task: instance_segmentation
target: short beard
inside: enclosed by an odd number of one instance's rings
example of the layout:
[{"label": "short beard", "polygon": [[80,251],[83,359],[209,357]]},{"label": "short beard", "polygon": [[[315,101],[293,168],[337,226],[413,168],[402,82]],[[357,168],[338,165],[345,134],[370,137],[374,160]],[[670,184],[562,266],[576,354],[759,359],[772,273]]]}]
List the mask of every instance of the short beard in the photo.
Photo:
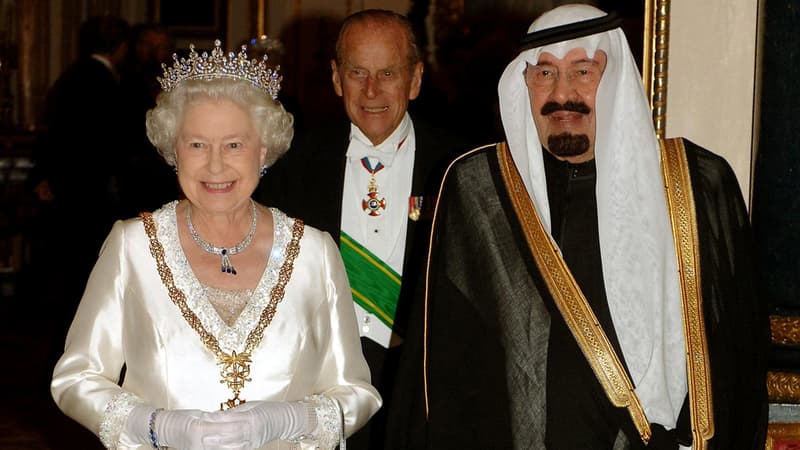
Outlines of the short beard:
[{"label": "short beard", "polygon": [[590,142],[587,135],[573,135],[566,132],[558,135],[552,135],[548,137],[547,150],[552,154],[558,157],[569,157],[581,155],[587,152],[590,146]]}]

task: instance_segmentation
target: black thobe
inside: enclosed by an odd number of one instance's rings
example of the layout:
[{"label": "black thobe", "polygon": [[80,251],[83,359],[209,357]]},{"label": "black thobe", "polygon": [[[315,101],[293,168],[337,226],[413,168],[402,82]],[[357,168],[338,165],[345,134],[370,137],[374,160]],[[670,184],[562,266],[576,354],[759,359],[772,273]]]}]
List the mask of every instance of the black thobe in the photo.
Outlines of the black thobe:
[{"label": "black thobe", "polygon": [[[425,397],[409,397],[406,405],[394,404],[398,417],[403,407],[411,416],[396,423],[410,435],[420,437],[399,448],[544,448],[561,449],[584,448],[611,449],[620,430],[631,441],[620,448],[641,447],[627,413],[607,404],[596,381],[584,381],[591,371],[567,333],[533,259],[501,174],[494,145],[460,157],[448,171],[440,198],[433,236],[427,303],[416,310],[412,325],[416,339],[407,343],[403,361],[405,383],[427,393],[429,416],[425,420]],[[766,308],[758,301],[754,291],[749,220],[735,176],[723,159],[685,140],[698,224],[703,303],[710,360],[716,432],[709,449],[763,449],[767,417],[766,358],[769,336]],[[572,181],[566,165],[566,176],[547,180],[550,191],[570,186],[580,195],[551,195],[554,235],[563,246],[566,259],[621,357],[608,313],[598,263],[597,226],[584,230],[593,236],[585,236],[575,224],[588,223],[595,214],[591,167]],[[668,433],[655,423],[651,448],[677,448],[677,433]],[[685,430],[689,412],[684,408],[678,426]],[[547,169],[548,177],[559,171],[557,163]]]}]

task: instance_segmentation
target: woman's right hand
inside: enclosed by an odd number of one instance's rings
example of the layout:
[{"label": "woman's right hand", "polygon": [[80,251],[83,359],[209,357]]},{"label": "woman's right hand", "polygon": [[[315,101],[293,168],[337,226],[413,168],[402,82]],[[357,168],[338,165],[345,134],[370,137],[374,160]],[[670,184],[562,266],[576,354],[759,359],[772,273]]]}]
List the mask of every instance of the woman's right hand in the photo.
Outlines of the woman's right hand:
[{"label": "woman's right hand", "polygon": [[158,437],[158,445],[178,449],[200,449],[204,450],[233,449],[240,449],[243,444],[241,440],[241,428],[248,424],[243,422],[222,422],[211,419],[208,413],[198,410],[163,410],[156,416],[154,428]]},{"label": "woman's right hand", "polygon": [[241,429],[249,424],[239,421],[223,422],[214,419],[209,413],[199,410],[160,410],[156,412],[152,406],[141,405],[134,408],[128,418],[126,425],[130,433],[138,437],[138,441],[152,447],[153,443],[150,434],[152,421],[152,430],[155,434],[155,441],[158,446],[173,449],[198,450],[225,450],[249,448],[247,443],[242,442],[242,437]]}]

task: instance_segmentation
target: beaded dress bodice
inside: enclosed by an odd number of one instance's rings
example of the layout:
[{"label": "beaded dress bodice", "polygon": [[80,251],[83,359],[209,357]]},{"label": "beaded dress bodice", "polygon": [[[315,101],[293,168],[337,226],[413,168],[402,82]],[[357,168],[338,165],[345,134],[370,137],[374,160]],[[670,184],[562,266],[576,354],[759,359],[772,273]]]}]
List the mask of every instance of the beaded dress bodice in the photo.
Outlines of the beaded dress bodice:
[{"label": "beaded dress bodice", "polygon": [[247,305],[254,292],[254,289],[235,290],[204,286],[207,291],[207,298],[218,314],[228,327],[232,327],[235,323],[241,313]]}]

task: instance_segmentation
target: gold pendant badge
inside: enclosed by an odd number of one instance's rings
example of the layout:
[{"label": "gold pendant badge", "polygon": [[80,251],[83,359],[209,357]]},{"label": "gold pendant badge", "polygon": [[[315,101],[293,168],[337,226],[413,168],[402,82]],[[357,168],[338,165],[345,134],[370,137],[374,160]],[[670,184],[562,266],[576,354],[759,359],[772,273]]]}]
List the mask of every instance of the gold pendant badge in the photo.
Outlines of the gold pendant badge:
[{"label": "gold pendant badge", "polygon": [[222,380],[219,382],[226,384],[228,388],[232,390],[234,397],[220,404],[220,410],[223,410],[235,407],[246,402],[245,400],[239,398],[239,394],[245,383],[253,380],[249,379],[251,359],[248,353],[237,354],[234,350],[230,355],[224,354],[220,357],[219,365],[221,366],[221,372]]},{"label": "gold pendant badge", "polygon": [[156,225],[150,213],[142,213],[143,224],[150,242],[150,251],[156,262],[158,272],[172,300],[188,323],[197,333],[204,346],[215,355],[220,366],[221,384],[226,384],[233,394],[233,398],[219,404],[221,411],[247,402],[238,397],[246,382],[252,381],[250,375],[251,355],[260,343],[266,329],[276,314],[278,304],[283,300],[286,285],[291,278],[294,262],[300,251],[300,243],[304,230],[304,222],[295,218],[292,228],[292,238],[286,249],[286,255],[277,282],[271,289],[269,303],[263,310],[257,324],[247,337],[243,352],[227,354],[220,348],[218,340],[204,328],[200,320],[187,304],[184,292],[177,288],[170,268],[166,263],[164,249],[157,237]]}]

